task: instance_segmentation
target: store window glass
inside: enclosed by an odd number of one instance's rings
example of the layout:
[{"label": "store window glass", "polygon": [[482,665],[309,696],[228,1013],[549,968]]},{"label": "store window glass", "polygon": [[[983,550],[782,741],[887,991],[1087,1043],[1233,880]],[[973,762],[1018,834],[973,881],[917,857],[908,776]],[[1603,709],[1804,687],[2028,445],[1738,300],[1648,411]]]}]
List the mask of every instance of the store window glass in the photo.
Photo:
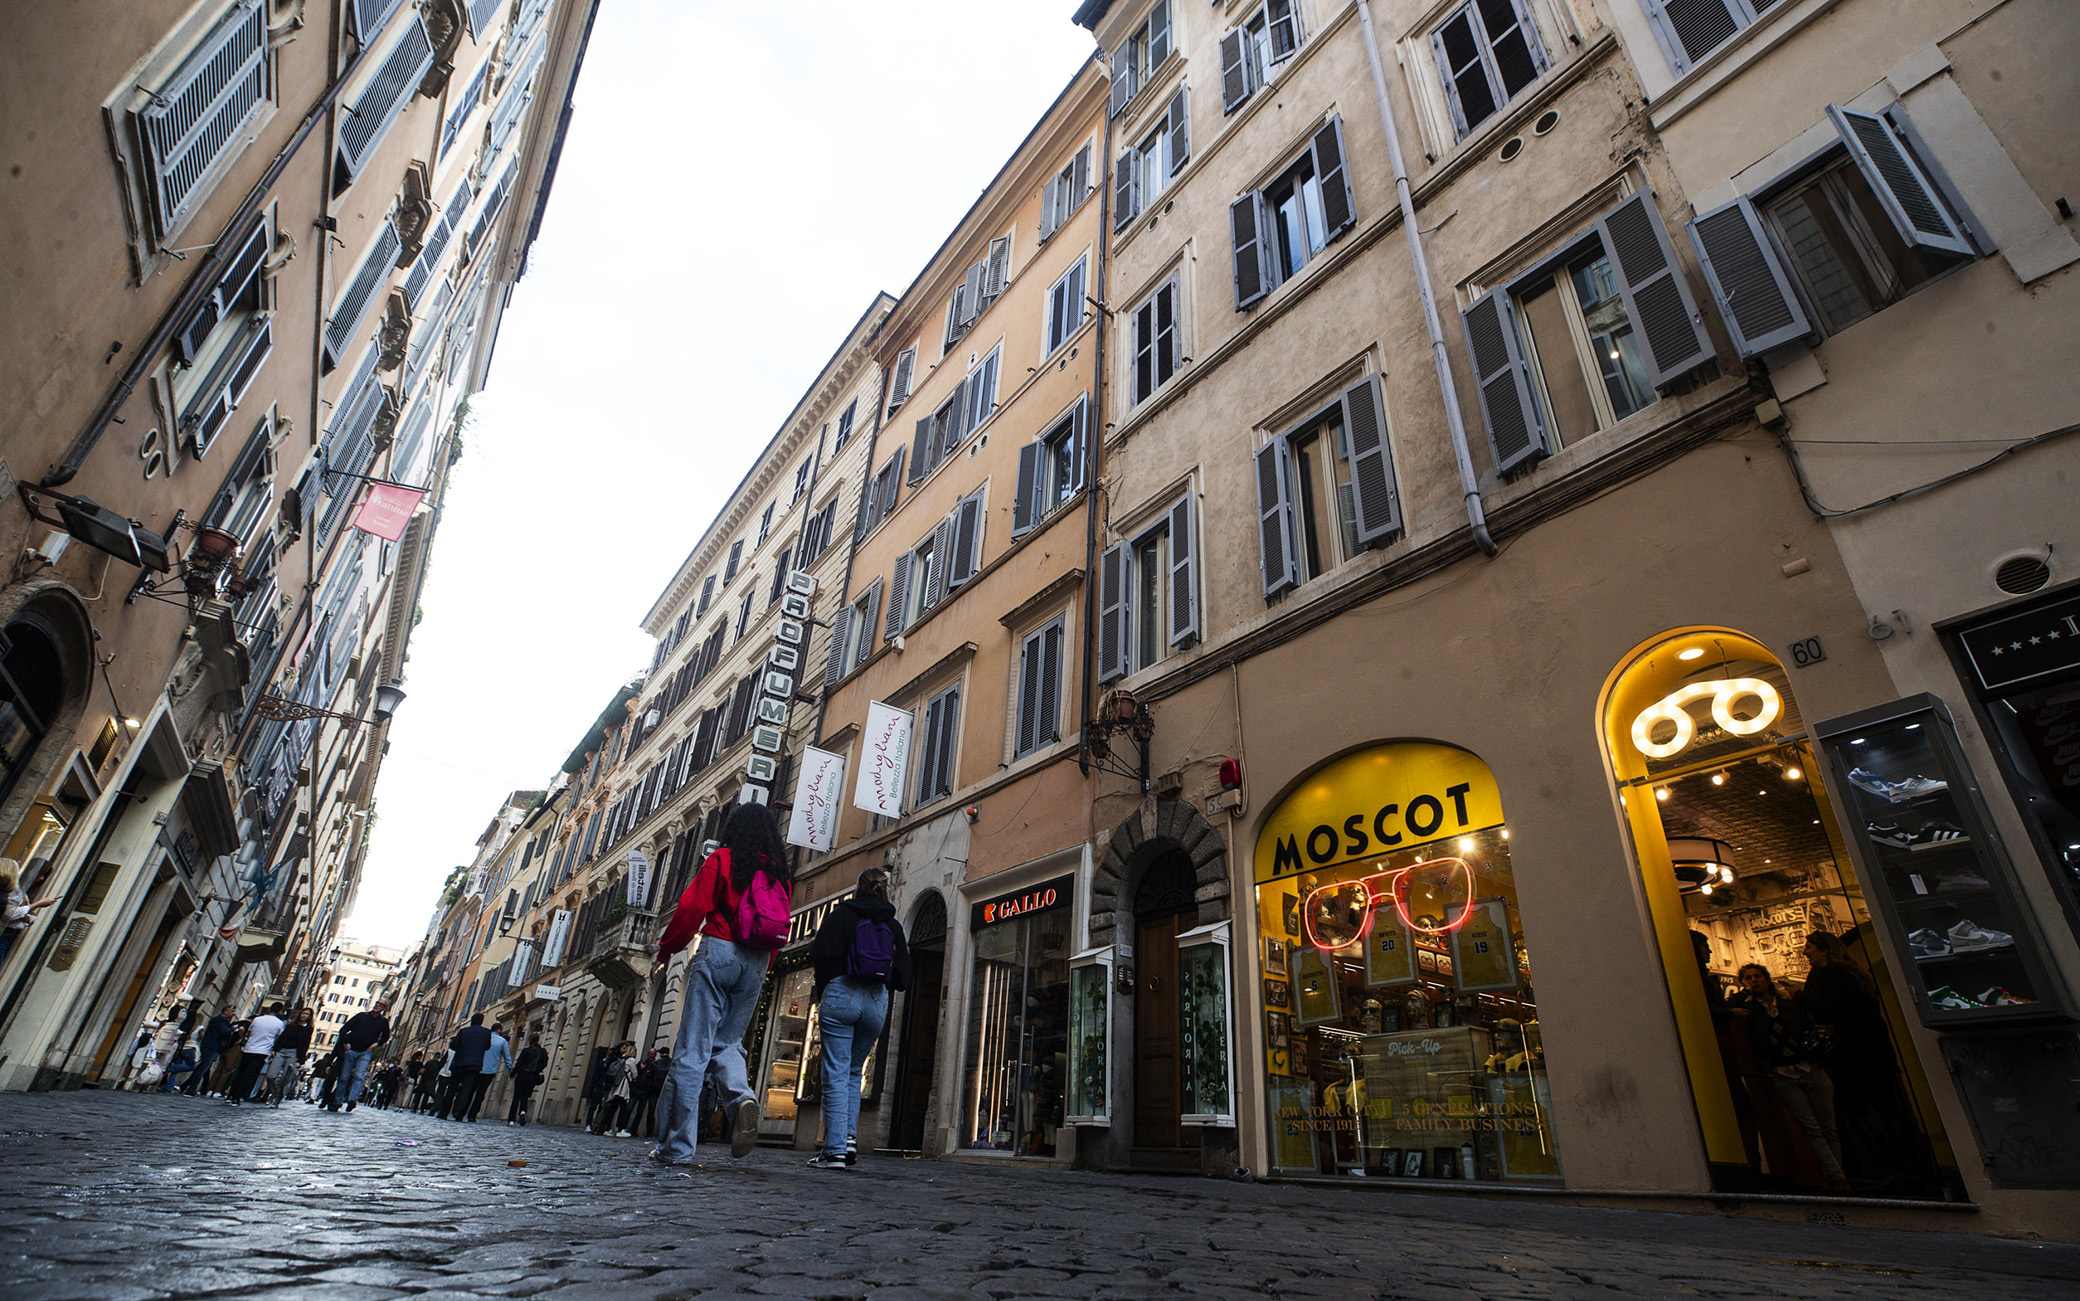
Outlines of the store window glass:
[{"label": "store window glass", "polygon": [[1270,815],[1255,847],[1255,872],[1272,1164],[1277,1172],[1421,1179],[1552,1182],[1560,1176],[1538,1017],[1499,792],[1484,762],[1465,750],[1432,743],[1398,741],[1347,754],[1309,775]]},{"label": "store window glass", "polygon": [[[1054,1157],[1065,1113],[1064,1083],[1068,1075],[1071,907],[1067,888],[1024,895],[1055,898],[1057,903],[1042,910],[1026,911],[971,927],[974,957],[968,1000],[961,1147],[1027,1156]],[[977,921],[987,905],[977,904]]]},{"label": "store window glass", "polygon": [[1961,1187],[1909,1034],[1896,979],[1888,969],[1844,834],[1882,834],[1846,825],[1818,777],[1812,740],[1787,673],[1766,647],[1730,630],[1702,630],[1668,637],[1641,649],[1615,677],[1605,699],[1605,732],[1676,1017],[1714,1185],[1722,1191],[1848,1191],[1895,1196],[1942,1196]]}]

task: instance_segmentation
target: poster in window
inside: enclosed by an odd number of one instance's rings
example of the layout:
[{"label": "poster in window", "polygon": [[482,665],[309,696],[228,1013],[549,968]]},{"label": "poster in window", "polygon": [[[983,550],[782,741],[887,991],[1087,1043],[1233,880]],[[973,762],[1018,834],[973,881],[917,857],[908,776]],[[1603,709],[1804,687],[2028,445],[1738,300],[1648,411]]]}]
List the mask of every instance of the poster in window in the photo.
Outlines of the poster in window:
[{"label": "poster in window", "polygon": [[1462,991],[1514,989],[1519,981],[1505,900],[1498,898],[1478,902],[1465,923],[1452,933],[1453,965],[1457,988]]},{"label": "poster in window", "polygon": [[1366,984],[1374,987],[1405,983],[1415,978],[1413,948],[1408,931],[1395,910],[1385,908],[1374,911],[1373,928],[1365,938]]},{"label": "poster in window", "polygon": [[1310,945],[1294,949],[1292,957],[1293,981],[1298,1024],[1311,1025],[1341,1022],[1340,991],[1328,963],[1319,950]]},{"label": "poster in window", "polygon": [[1288,937],[1297,938],[1300,934],[1299,907],[1299,898],[1297,894],[1287,893],[1282,896],[1282,916],[1284,931]]},{"label": "poster in window", "polygon": [[1305,1081],[1283,1082],[1273,1081],[1268,1090],[1269,1100],[1273,1123],[1273,1142],[1272,1163],[1275,1171],[1316,1173],[1313,1085]]},{"label": "poster in window", "polygon": [[1268,937],[1264,940],[1266,973],[1285,977],[1288,971],[1287,956],[1287,945],[1282,939]]},{"label": "poster in window", "polygon": [[1267,1007],[1284,1009],[1291,1006],[1288,982],[1266,976],[1264,983],[1265,1002]]}]

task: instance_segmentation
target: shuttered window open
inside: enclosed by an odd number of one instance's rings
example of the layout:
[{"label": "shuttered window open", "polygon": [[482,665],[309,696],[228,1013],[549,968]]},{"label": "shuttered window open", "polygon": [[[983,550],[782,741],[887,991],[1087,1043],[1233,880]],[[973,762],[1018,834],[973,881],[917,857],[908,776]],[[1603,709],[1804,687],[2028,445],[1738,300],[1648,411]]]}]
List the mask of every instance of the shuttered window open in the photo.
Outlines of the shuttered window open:
[{"label": "shuttered window open", "polygon": [[1122,677],[1128,672],[1126,661],[1126,610],[1125,589],[1128,565],[1128,545],[1122,541],[1105,549],[1100,562],[1098,605],[1099,679],[1101,685]]},{"label": "shuttered window open", "polygon": [[1467,340],[1496,474],[1506,476],[1522,471],[1551,452],[1541,414],[1533,397],[1530,378],[1505,288],[1488,292],[1462,313],[1462,324]]},{"label": "shuttered window open", "polygon": [[1132,403],[1139,404],[1150,396],[1175,373],[1182,359],[1178,335],[1178,279],[1173,276],[1137,307],[1132,319]]},{"label": "shuttered window open", "polygon": [[1297,585],[1299,581],[1293,539],[1294,532],[1290,497],[1287,442],[1277,437],[1256,452],[1256,481],[1260,523],[1260,555],[1264,594],[1269,598]]},{"label": "shuttered window open", "polygon": [[1382,388],[1378,376],[1369,375],[1344,390],[1341,396],[1342,419],[1351,465],[1351,520],[1354,527],[1354,541],[1360,546],[1369,546],[1402,531],[1402,518],[1393,469]]},{"label": "shuttered window open", "polygon": [[915,552],[905,551],[897,557],[889,585],[889,599],[884,634],[885,638],[892,639],[902,633],[907,625],[915,560]]},{"label": "shuttered window open", "polygon": [[1230,218],[1236,310],[1246,309],[1267,295],[1273,283],[1268,261],[1266,234],[1267,222],[1261,195],[1253,191],[1231,202]]},{"label": "shuttered window open", "polygon": [[1064,626],[1062,620],[1058,619],[1024,638],[1021,649],[1014,758],[1019,758],[1060,739],[1061,659]]},{"label": "shuttered window open", "polygon": [[1974,251],[1963,230],[1946,209],[1933,182],[1905,146],[1890,123],[1880,115],[1829,104],[1827,114],[1836,127],[1854,161],[1899,234],[1908,245],[1972,257]]},{"label": "shuttered window open", "polygon": [[1696,217],[1687,228],[1718,310],[1741,357],[1752,357],[1811,335],[1814,329],[1753,204],[1745,197]]},{"label": "shuttered window open", "polygon": [[263,0],[238,0],[159,88],[149,88],[150,102],[136,114],[147,174],[149,206],[155,237],[163,238],[187,220],[206,196],[221,167],[244,146],[249,131],[274,93]]},{"label": "shuttered window open", "polygon": [[1326,242],[1332,242],[1355,224],[1354,204],[1347,167],[1343,132],[1339,115],[1331,114],[1325,124],[1314,135],[1311,144],[1314,172],[1319,185]]},{"label": "shuttered window open", "polygon": [[1224,114],[1231,114],[1247,100],[1253,88],[1246,59],[1245,33],[1239,29],[1225,34],[1218,43]]},{"label": "shuttered window open", "polygon": [[[1641,0],[1673,72],[1679,76],[1755,20],[1755,11],[1746,0]],[[1763,0],[1762,7],[1767,9],[1775,0]]]},{"label": "shuttered window open", "polygon": [[1693,371],[1713,358],[1700,316],[1683,276],[1651,190],[1641,189],[1600,217],[1598,227],[1606,252],[1618,274],[1618,287],[1631,321],[1645,342],[1652,363],[1651,382],[1658,388]]},{"label": "shuttered window open", "polygon": [[1013,507],[1013,539],[1019,538],[1030,532],[1035,523],[1034,497],[1043,443],[1035,439],[1020,447]]},{"label": "shuttered window open", "polygon": [[1131,148],[1124,148],[1115,162],[1114,191],[1114,230],[1121,230],[1138,215],[1140,208],[1140,179],[1141,161],[1137,151]]},{"label": "shuttered window open", "polygon": [[400,241],[393,223],[386,219],[381,223],[375,239],[334,304],[325,326],[324,343],[325,370],[332,370],[344,359],[377,295],[393,269]]},{"label": "shuttered window open", "polygon": [[852,608],[848,606],[839,609],[833,616],[830,642],[824,680],[827,689],[837,683],[847,671],[846,656],[852,617]]},{"label": "shuttered window open", "polygon": [[922,804],[949,794],[954,787],[954,765],[956,760],[959,720],[960,688],[956,686],[947,689],[931,699],[925,710],[925,738],[920,753],[917,804]]},{"label": "shuttered window open", "polygon": [[364,47],[373,43],[380,35],[388,21],[402,4],[402,0],[349,0],[347,7],[354,39]]},{"label": "shuttered window open", "polygon": [[1197,639],[1200,633],[1196,572],[1196,535],[1194,526],[1196,511],[1192,494],[1188,491],[1172,505],[1167,513],[1171,555],[1169,581],[1170,615],[1168,642],[1173,647],[1182,647]]},{"label": "shuttered window open", "polygon": [[1010,274],[1011,252],[1011,240],[1009,235],[992,239],[988,252],[982,292],[985,305],[1001,295],[1007,287]]},{"label": "shuttered window open", "polygon": [[374,73],[344,111],[338,131],[340,173],[335,177],[334,194],[340,193],[357,177],[397,117],[413,97],[434,56],[434,47],[422,22],[409,22],[398,39],[382,57]]},{"label": "shuttered window open", "polygon": [[916,354],[915,348],[906,348],[898,355],[894,368],[889,391],[888,410],[892,413],[906,401],[910,393]]},{"label": "shuttered window open", "polygon": [[983,525],[983,494],[980,490],[960,500],[951,518],[952,524],[950,532],[951,550],[943,562],[947,575],[947,587],[951,591],[971,580],[979,568]]}]

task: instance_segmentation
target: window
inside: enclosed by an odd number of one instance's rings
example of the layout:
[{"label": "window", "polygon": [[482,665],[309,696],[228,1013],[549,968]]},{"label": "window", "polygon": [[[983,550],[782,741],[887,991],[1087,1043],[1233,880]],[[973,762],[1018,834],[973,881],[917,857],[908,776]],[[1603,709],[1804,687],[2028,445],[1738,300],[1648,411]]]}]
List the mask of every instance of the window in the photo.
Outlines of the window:
[{"label": "window", "polygon": [[1101,558],[1099,581],[1099,621],[1100,681],[1106,682],[1146,668],[1198,637],[1199,628],[1195,557],[1194,503],[1189,491],[1160,514],[1155,523],[1108,549]]},{"label": "window", "polygon": [[338,152],[331,192],[336,196],[344,192],[358,176],[397,117],[417,93],[420,82],[433,63],[436,51],[422,21],[405,22],[403,32],[375,64],[375,69],[345,109],[338,130]]},{"label": "window", "polygon": [[779,553],[767,602],[768,608],[776,604],[785,590],[786,580],[791,568],[793,550],[790,546],[785,548]]},{"label": "window", "polygon": [[992,239],[985,257],[968,268],[962,280],[953,289],[950,296],[945,346],[949,351],[1006,288],[1010,271],[1010,236]]},{"label": "window", "polygon": [[496,58],[488,57],[481,61],[477,70],[451,107],[445,120],[441,137],[439,156],[445,157],[453,146],[468,118],[481,103]]},{"label": "window", "polygon": [[826,686],[833,684],[864,663],[871,655],[875,640],[873,634],[880,611],[882,582],[878,577],[856,601],[839,611],[834,619],[825,677]]},{"label": "window", "polygon": [[1159,119],[1137,146],[1125,149],[1115,168],[1115,230],[1121,229],[1146,208],[1188,161],[1190,152],[1186,88],[1180,87]]},{"label": "window", "polygon": [[1603,428],[1655,401],[1658,390],[1711,362],[1713,356],[1650,190],[1638,190],[1598,218],[1588,234],[1542,266],[1481,297],[1461,314],[1497,473],[1507,476],[1523,471],[1560,446]]},{"label": "window", "polygon": [[814,455],[804,459],[797,469],[790,504],[801,499],[808,490],[815,460]]},{"label": "window", "polygon": [[1473,0],[1450,15],[1431,33],[1430,43],[1459,139],[1464,137],[1543,73],[1547,59],[1522,0]]},{"label": "window", "polygon": [[1109,107],[1110,114],[1117,115],[1152,78],[1154,73],[1167,61],[1172,48],[1169,0],[1158,0],[1148,17],[1113,54]]},{"label": "window", "polygon": [[898,445],[895,452],[870,479],[863,494],[855,537],[864,537],[893,511],[901,479],[905,449]]},{"label": "window", "polygon": [[358,339],[361,324],[375,303],[380,289],[390,278],[401,243],[394,223],[386,216],[355,270],[335,299],[324,329],[324,365],[328,371],[338,366]]},{"label": "window", "polygon": [[1314,135],[1306,152],[1261,191],[1244,194],[1230,205],[1237,309],[1249,307],[1300,271],[1318,253],[1356,224],[1340,118],[1333,114]]},{"label": "window", "polygon": [[1382,390],[1377,376],[1367,376],[1348,386],[1324,410],[1262,446],[1256,454],[1260,539],[1265,595],[1275,595],[1321,575],[1369,547],[1401,531],[1402,520],[1394,479]]},{"label": "window", "polygon": [[171,380],[181,442],[197,459],[206,455],[253,384],[272,350],[271,288],[263,265],[273,243],[273,223],[262,219],[241,244],[207,297],[196,307],[175,335]]},{"label": "window", "polygon": [[710,574],[704,580],[700,595],[695,611],[696,617],[703,615],[710,606],[715,589],[716,581],[715,575]]},{"label": "window", "polygon": [[854,431],[857,411],[857,399],[849,403],[839,417],[834,451],[842,450],[849,441]]},{"label": "window", "polygon": [[[272,419],[263,418],[249,436],[230,468],[216,495],[201,518],[205,526],[220,529],[236,537],[242,550],[252,547],[272,500],[274,461],[268,446],[274,426]],[[250,557],[242,576],[251,582],[254,557]]]},{"label": "window", "polygon": [[890,585],[890,601],[885,635],[893,639],[974,576],[979,566],[983,512],[983,493],[979,490],[960,501],[952,512],[935,526],[933,532],[897,559]]},{"label": "window", "polygon": [[1070,162],[1043,186],[1042,206],[1039,227],[1039,238],[1043,243],[1065,224],[1089,195],[1092,152],[1091,144],[1086,143],[1079,149]]},{"label": "window", "polygon": [[1045,326],[1044,355],[1050,356],[1061,348],[1080,328],[1085,318],[1085,285],[1088,257],[1081,257],[1050,290],[1047,303],[1047,317]]},{"label": "window", "polygon": [[918,483],[947,458],[966,436],[986,420],[995,409],[1001,350],[1001,344],[975,366],[937,410],[917,422],[911,453],[911,463],[907,483]]},{"label": "window", "polygon": [[741,640],[749,630],[756,591],[746,591],[741,602],[733,640]]},{"label": "window", "polygon": [[1678,77],[1773,8],[1780,0],[1641,0],[1673,71]]},{"label": "window", "polygon": [[1021,537],[1061,507],[1084,486],[1090,398],[1086,395],[1038,438],[1021,447],[1013,507],[1013,538]]},{"label": "window", "polygon": [[898,356],[893,368],[889,390],[888,410],[891,414],[906,401],[910,393],[916,354],[916,347],[903,349]]},{"label": "window", "polygon": [[1219,42],[1224,113],[1232,113],[1268,83],[1282,65],[1300,46],[1304,38],[1299,22],[1296,0],[1267,0]]},{"label": "window", "polygon": [[916,799],[913,808],[950,794],[956,785],[955,768],[959,719],[960,689],[957,683],[930,698],[924,712],[924,736],[919,755]]},{"label": "window", "polygon": [[766,506],[760,518],[757,539],[753,547],[762,546],[769,536],[777,504],[776,500]]},{"label": "window", "polygon": [[1016,700],[1017,714],[1014,741],[1014,758],[1022,757],[1045,745],[1061,740],[1060,711],[1062,691],[1062,656],[1064,624],[1060,617],[1022,639]]},{"label": "window", "polygon": [[237,0],[165,77],[153,75],[133,91],[128,123],[136,137],[142,189],[141,205],[153,240],[160,242],[187,222],[248,143],[275,96],[274,69],[267,43],[267,7],[263,0]]},{"label": "window", "polygon": [[1131,317],[1130,394],[1132,405],[1143,402],[1174,374],[1183,361],[1179,336],[1179,277],[1175,274],[1135,308]]},{"label": "window", "polygon": [[724,588],[733,581],[739,570],[745,543],[740,539],[736,539],[731,545],[726,560],[722,581]]},{"label": "window", "polygon": [[833,539],[837,498],[835,493],[817,513],[806,522],[800,547],[799,567],[805,568],[815,562],[828,547]]}]

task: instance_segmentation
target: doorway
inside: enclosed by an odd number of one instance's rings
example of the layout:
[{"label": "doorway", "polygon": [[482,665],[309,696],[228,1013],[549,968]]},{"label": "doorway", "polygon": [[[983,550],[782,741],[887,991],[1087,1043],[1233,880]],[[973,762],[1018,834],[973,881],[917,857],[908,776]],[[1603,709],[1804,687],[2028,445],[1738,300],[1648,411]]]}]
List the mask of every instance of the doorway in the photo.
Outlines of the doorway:
[{"label": "doorway", "polygon": [[1182,1091],[1177,935],[1196,924],[1196,872],[1190,857],[1179,847],[1163,851],[1146,869],[1134,895],[1135,936],[1135,1078],[1133,1144],[1136,1150],[1172,1151],[1197,1147],[1198,1132],[1181,1126]]},{"label": "doorway", "polygon": [[895,1150],[922,1152],[925,1142],[945,977],[947,917],[944,901],[936,892],[927,894],[914,912],[908,935],[913,970],[905,1001],[900,1041],[900,1067],[896,1080],[896,1096],[889,1142]]}]

